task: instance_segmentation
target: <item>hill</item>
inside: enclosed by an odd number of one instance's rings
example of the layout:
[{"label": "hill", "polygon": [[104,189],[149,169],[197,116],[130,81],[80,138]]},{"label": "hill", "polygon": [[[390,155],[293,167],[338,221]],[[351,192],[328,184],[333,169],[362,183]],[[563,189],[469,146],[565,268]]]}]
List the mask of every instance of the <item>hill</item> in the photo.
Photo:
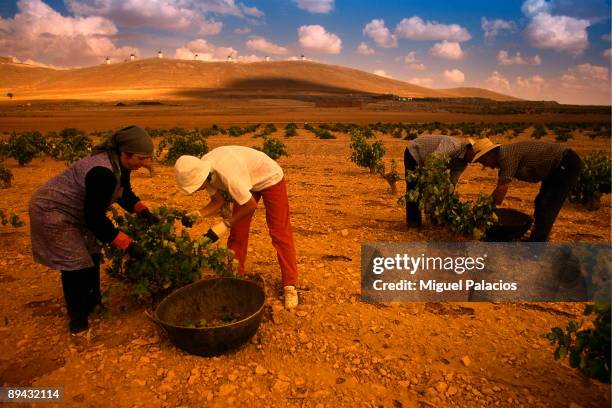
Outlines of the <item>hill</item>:
[{"label": "hill", "polygon": [[257,93],[261,95],[322,94],[349,95],[358,94],[391,94],[407,97],[421,98],[425,97],[440,98],[477,97],[501,101],[519,100],[513,97],[478,88],[432,89],[346,67],[303,61],[285,61],[244,63],[210,62],[164,59],[148,59],[83,68],[61,70],[11,63],[6,60],[0,60],[0,93],[12,92],[21,98],[39,99],[76,98],[138,98],[153,91],[162,98],[188,99],[202,93]]}]

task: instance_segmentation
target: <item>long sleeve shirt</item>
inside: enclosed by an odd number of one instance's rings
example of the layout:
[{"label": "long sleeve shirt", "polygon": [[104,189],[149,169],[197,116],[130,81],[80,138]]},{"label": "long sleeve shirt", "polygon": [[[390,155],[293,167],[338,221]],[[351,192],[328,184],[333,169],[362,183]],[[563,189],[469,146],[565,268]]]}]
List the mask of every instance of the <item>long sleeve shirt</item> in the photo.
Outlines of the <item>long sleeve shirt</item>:
[{"label": "long sleeve shirt", "polygon": [[[112,241],[118,235],[118,230],[106,215],[107,210],[112,203],[112,197],[117,185],[116,177],[112,171],[107,168],[98,166],[91,169],[87,174],[85,180],[86,191],[85,204],[85,218],[87,226],[101,242],[108,243]],[[131,189],[130,176],[131,171],[122,168],[120,186],[124,189],[117,203],[128,212],[133,212],[135,204],[140,200]]]}]

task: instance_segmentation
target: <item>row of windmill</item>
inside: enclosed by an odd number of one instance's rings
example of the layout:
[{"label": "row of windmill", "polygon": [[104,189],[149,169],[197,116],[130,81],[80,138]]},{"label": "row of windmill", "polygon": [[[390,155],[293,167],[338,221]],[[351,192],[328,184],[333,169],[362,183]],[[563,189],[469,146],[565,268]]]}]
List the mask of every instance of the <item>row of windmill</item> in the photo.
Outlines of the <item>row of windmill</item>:
[{"label": "row of windmill", "polygon": [[[159,59],[163,59],[164,58],[163,53],[160,49],[157,54],[157,58]],[[134,61],[136,60],[136,56],[134,53],[130,54],[129,61]],[[111,63],[111,58],[106,56],[105,61],[106,65],[110,65]],[[234,59],[230,54],[227,58],[227,62],[232,62],[235,60]],[[263,59],[267,62],[272,60],[271,59],[268,55]],[[194,53],[194,60],[198,60],[199,56],[197,53]],[[304,55],[301,55],[300,59],[303,61],[306,59]]]}]

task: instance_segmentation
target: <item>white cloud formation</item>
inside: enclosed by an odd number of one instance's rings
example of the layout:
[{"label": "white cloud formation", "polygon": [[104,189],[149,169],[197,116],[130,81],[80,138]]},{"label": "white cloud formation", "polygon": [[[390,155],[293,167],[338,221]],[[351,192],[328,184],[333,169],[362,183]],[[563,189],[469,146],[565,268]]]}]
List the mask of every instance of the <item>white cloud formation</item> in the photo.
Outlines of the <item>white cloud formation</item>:
[{"label": "white cloud formation", "polygon": [[244,63],[258,62],[265,61],[265,57],[261,57],[256,55],[249,55],[247,56],[238,56],[237,59],[238,62],[246,62]]},{"label": "white cloud formation", "polygon": [[288,48],[280,46],[273,43],[262,37],[252,37],[245,43],[246,47],[252,50],[278,55],[283,55],[288,53]]},{"label": "white cloud formation", "polygon": [[206,36],[211,35],[216,35],[220,33],[222,29],[223,25],[223,23],[218,21],[210,20],[206,20],[208,21],[202,21],[200,24],[200,28],[198,34]]},{"label": "white cloud formation", "polygon": [[397,47],[397,39],[395,35],[391,33],[387,27],[386,27],[383,19],[373,19],[365,26],[362,32],[365,35],[371,38],[377,44],[381,47],[386,48],[392,48]]},{"label": "white cloud formation", "polygon": [[335,34],[327,32],[324,27],[317,25],[307,25],[299,27],[298,31],[299,43],[303,48],[317,52],[332,54],[336,54],[340,53],[342,45],[341,39]]},{"label": "white cloud formation", "polygon": [[602,54],[605,57],[610,58],[612,54],[612,50],[611,48],[607,48],[609,49],[604,50]]},{"label": "white cloud formation", "polygon": [[366,55],[374,55],[375,53],[375,51],[371,48],[369,47],[367,43],[363,42],[362,42],[358,45],[357,50],[357,51],[359,54]]},{"label": "white cloud formation", "polygon": [[327,14],[333,10],[334,4],[334,0],[294,0],[298,7],[311,13]]},{"label": "white cloud formation", "polygon": [[203,1],[193,0],[64,0],[67,9],[77,16],[101,16],[109,19],[119,26],[140,27],[148,27],[167,30],[189,30],[204,35],[216,34],[221,31],[222,23],[206,17],[210,15],[229,15],[243,18],[254,17],[263,17],[263,13],[255,7],[250,7],[232,0],[209,0]]},{"label": "white cloud formation", "polygon": [[484,32],[484,37],[486,41],[491,41],[498,35],[500,31],[505,30],[516,31],[516,24],[512,21],[508,21],[500,19],[490,20],[485,17],[481,17],[481,27]]},{"label": "white cloud formation", "polygon": [[609,81],[609,70],[607,67],[599,66],[592,65],[588,63],[577,65],[569,70],[569,71],[577,74],[581,78],[586,80],[605,81]]},{"label": "white cloud formation", "polygon": [[235,34],[243,35],[247,34],[251,32],[251,28],[249,27],[244,27],[242,28],[236,28],[234,31]]},{"label": "white cloud formation", "polygon": [[234,49],[230,47],[218,47],[204,39],[196,39],[175,50],[175,58],[180,59],[192,60],[195,59],[202,61],[226,61],[228,56],[230,56],[234,59],[236,59],[238,52]]},{"label": "white cloud formation", "polygon": [[409,67],[410,68],[419,71],[423,71],[427,69],[426,65],[425,65],[421,63],[413,63],[408,65]]},{"label": "white cloud formation", "polygon": [[528,78],[523,78],[519,75],[516,79],[516,83],[519,88],[524,88],[531,94],[539,94],[542,90],[546,84],[546,82],[544,78],[538,75],[533,76]]},{"label": "white cloud formation", "polygon": [[533,17],[541,13],[545,13],[549,14],[551,9],[551,4],[545,0],[526,0],[522,5],[521,9],[524,14],[529,17]]},{"label": "white cloud formation", "polygon": [[444,74],[444,78],[449,82],[456,84],[464,83],[465,79],[465,74],[461,71],[457,69],[453,69],[451,70],[445,70],[443,74]]},{"label": "white cloud formation", "polygon": [[239,5],[240,10],[245,14],[245,15],[257,18],[263,17],[264,13],[260,11],[257,7],[249,7],[241,3]]},{"label": "white cloud formation", "polygon": [[396,27],[395,34],[398,38],[403,38],[415,40],[445,40],[455,42],[461,42],[469,40],[471,37],[467,29],[457,24],[453,24],[447,25],[434,22],[426,22],[416,15],[412,17],[402,19]]},{"label": "white cloud formation", "polygon": [[421,78],[416,77],[409,79],[407,82],[411,83],[415,85],[427,87],[432,87],[434,83],[434,79],[430,77],[423,77]]},{"label": "white cloud formation", "polygon": [[524,33],[531,46],[544,49],[552,49],[570,54],[576,56],[582,54],[589,44],[588,39],[587,28],[592,24],[588,20],[575,18],[563,15],[551,15],[551,3],[544,0],[526,0],[522,7],[523,12],[531,19]]},{"label": "white cloud formation", "polygon": [[410,52],[404,56],[404,62],[407,64],[415,63],[417,61],[416,56],[416,52],[414,51],[412,51]]},{"label": "white cloud formation", "polygon": [[510,81],[497,71],[493,71],[490,75],[485,82],[485,86],[489,89],[494,91],[503,92],[511,92]]},{"label": "white cloud formation", "polygon": [[18,0],[17,5],[18,10],[13,18],[4,19],[0,17],[0,55],[11,55],[21,60],[28,60],[59,67],[71,67],[98,64],[103,62],[106,56],[114,60],[124,61],[131,53],[139,53],[135,47],[117,47],[112,41],[118,30],[112,21],[102,17],[65,17],[40,0]]},{"label": "white cloud formation", "polygon": [[426,66],[423,64],[418,62],[416,56],[416,51],[412,51],[405,55],[403,59],[406,65],[411,68],[415,70],[419,70],[421,71],[426,69]]},{"label": "white cloud formation", "polygon": [[450,42],[445,40],[440,43],[436,43],[430,50],[431,54],[438,57],[453,60],[458,60],[462,59],[464,55],[461,47],[458,42]]},{"label": "white cloud formation", "polygon": [[510,56],[508,52],[504,50],[500,50],[497,56],[497,60],[500,65],[541,65],[541,58],[537,55],[531,58],[527,57],[527,58],[523,57],[520,52],[516,52],[514,56]]},{"label": "white cloud formation", "polygon": [[379,76],[391,79],[394,78],[389,74],[388,74],[383,70],[379,69],[372,72],[374,73],[374,74]]}]

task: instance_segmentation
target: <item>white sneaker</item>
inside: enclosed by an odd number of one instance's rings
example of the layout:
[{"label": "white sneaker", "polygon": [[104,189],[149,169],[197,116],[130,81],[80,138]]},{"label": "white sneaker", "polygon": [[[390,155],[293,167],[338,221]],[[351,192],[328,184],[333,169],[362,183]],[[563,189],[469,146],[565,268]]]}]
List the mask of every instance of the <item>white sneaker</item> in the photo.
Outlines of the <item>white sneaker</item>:
[{"label": "white sneaker", "polygon": [[296,289],[295,286],[285,286],[284,289],[284,301],[285,307],[286,309],[290,309],[294,308],[298,306],[298,294]]}]

